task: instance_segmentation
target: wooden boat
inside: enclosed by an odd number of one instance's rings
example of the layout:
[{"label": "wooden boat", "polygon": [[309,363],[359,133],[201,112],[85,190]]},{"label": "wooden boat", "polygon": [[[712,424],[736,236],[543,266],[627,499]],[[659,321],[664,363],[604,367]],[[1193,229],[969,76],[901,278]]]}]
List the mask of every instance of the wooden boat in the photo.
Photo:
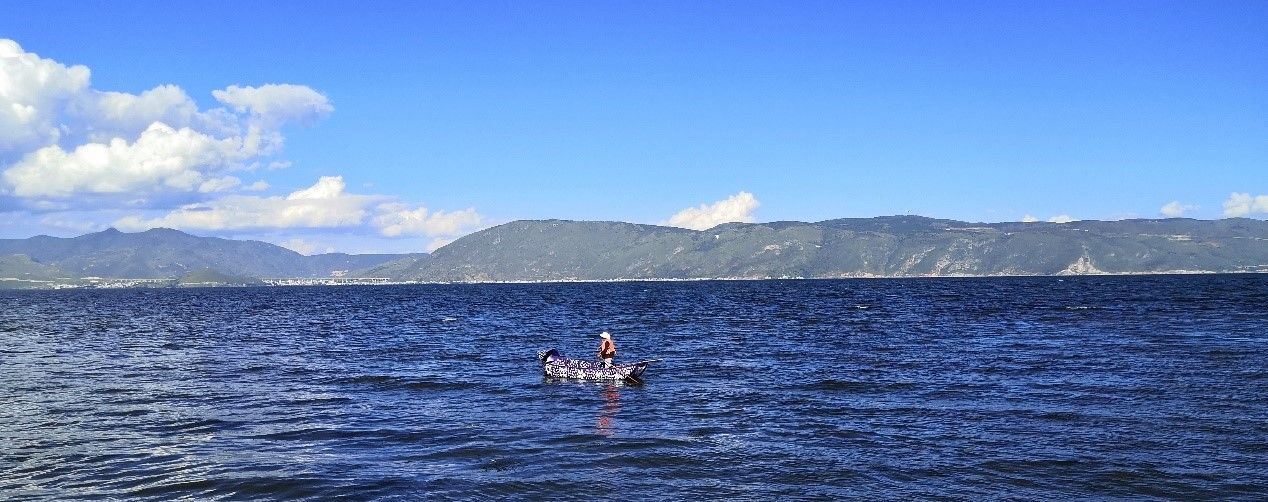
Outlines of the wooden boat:
[{"label": "wooden boat", "polygon": [[616,364],[609,368],[603,366],[602,362],[596,361],[567,358],[554,349],[538,351],[539,359],[543,366],[544,372],[547,377],[605,381],[622,381],[635,384],[642,383],[641,377],[649,364],[659,360],[649,360],[626,364]]}]

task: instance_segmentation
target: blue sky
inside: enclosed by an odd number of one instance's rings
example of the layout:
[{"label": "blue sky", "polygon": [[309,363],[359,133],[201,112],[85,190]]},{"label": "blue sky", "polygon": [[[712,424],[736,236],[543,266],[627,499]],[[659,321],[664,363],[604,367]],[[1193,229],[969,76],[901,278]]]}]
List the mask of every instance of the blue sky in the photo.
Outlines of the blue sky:
[{"label": "blue sky", "polygon": [[[236,115],[213,127],[206,117],[166,125],[221,141],[244,137],[257,124],[280,140],[260,151],[237,150],[168,177],[113,183],[107,170],[93,180],[47,185],[80,164],[31,160],[37,150],[54,146],[69,156],[85,144],[119,138],[123,148],[141,150],[143,128],[72,107],[49,116],[53,125],[74,122],[59,135],[23,136],[17,117],[0,134],[0,168],[15,174],[0,179],[0,236],[72,235],[113,225],[135,230],[157,225],[182,227],[195,234],[264,239],[304,251],[402,251],[427,249],[484,226],[525,218],[595,219],[702,226],[723,220],[764,221],[913,214],[973,221],[1017,221],[1028,218],[1119,219],[1171,215],[1205,218],[1268,217],[1268,3],[1260,2],[664,2],[322,3],[281,2],[101,3],[7,1],[0,34],[41,60],[92,71],[84,100],[108,91],[138,95],[163,84],[177,86],[202,114],[223,107]],[[136,105],[137,120],[173,116]],[[247,89],[223,100],[212,95],[231,86]],[[307,189],[333,198],[286,197]],[[144,164],[148,150],[118,160]]]}]

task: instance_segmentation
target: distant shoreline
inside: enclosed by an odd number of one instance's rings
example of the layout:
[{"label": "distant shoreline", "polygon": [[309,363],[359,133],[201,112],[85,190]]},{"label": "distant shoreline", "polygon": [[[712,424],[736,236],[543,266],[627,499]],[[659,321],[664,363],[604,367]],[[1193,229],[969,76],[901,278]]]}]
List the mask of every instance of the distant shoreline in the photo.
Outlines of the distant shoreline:
[{"label": "distant shoreline", "polygon": [[[420,285],[571,284],[682,282],[748,282],[773,281],[887,280],[958,279],[1041,278],[1131,277],[1152,276],[1260,275],[1268,274],[1268,270],[1255,271],[1171,271],[1082,274],[1008,274],[986,275],[899,275],[891,276],[869,275],[857,275],[837,277],[771,277],[661,278],[588,279],[512,280],[435,281],[390,281],[358,282],[352,279],[336,283],[326,282],[322,279],[296,279],[294,283],[234,284],[218,284],[214,283],[155,285],[170,279],[111,279],[121,283],[134,283],[123,285],[75,285],[63,283],[44,285],[50,282],[12,278],[0,278],[0,290],[23,291],[37,290],[42,291],[71,289],[78,290],[140,290],[234,288],[319,287],[350,287]],[[41,283],[40,287],[11,287],[5,282]]]},{"label": "distant shoreline", "polygon": [[414,281],[390,282],[386,284],[522,284],[557,283],[671,282],[729,281],[733,282],[754,281],[806,281],[839,280],[933,279],[1015,278],[1048,277],[1057,278],[1078,277],[1168,276],[1177,275],[1245,275],[1268,274],[1268,270],[1256,271],[1172,271],[1082,274],[999,274],[987,275],[965,274],[933,275],[854,275],[834,277],[727,277],[705,278],[635,278],[613,279],[561,279],[537,280]]}]

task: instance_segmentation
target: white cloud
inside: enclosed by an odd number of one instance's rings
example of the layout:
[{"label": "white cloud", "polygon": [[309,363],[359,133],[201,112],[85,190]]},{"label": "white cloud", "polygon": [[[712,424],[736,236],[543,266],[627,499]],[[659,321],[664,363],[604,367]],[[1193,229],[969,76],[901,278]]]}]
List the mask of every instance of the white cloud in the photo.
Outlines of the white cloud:
[{"label": "white cloud", "polygon": [[1078,220],[1067,214],[1061,214],[1052,217],[1048,219],[1048,222],[1061,224],[1073,222]]},{"label": "white cloud", "polygon": [[345,184],[341,176],[322,176],[314,186],[293,192],[285,197],[267,197],[240,195],[231,195],[204,203],[190,204],[157,218],[146,219],[136,216],[129,216],[116,221],[115,225],[122,230],[141,230],[157,227],[165,227],[192,230],[222,230],[276,228],[317,228],[350,227],[362,224],[368,213],[368,207],[386,200],[386,196],[349,194],[344,192]]},{"label": "white cloud", "polygon": [[268,124],[278,124],[291,121],[311,123],[330,114],[334,110],[325,96],[306,86],[287,84],[268,84],[257,87],[231,85],[223,90],[218,90],[211,92],[216,100],[229,106],[237,113],[248,113]]},{"label": "white cloud", "polygon": [[63,108],[88,87],[90,72],[87,67],[77,65],[68,67],[50,59],[40,58],[37,54],[25,52],[14,40],[0,39],[0,151],[25,151],[57,141],[62,134],[57,117],[56,110]]},{"label": "white cloud", "polygon": [[74,219],[55,216],[46,216],[40,220],[40,224],[46,227],[74,232],[76,234],[82,234],[106,229],[104,225],[94,222],[81,219]]},{"label": "white cloud", "polygon": [[241,180],[232,176],[224,176],[222,177],[209,179],[201,183],[198,188],[198,192],[203,193],[210,193],[226,191],[241,185]]},{"label": "white cloud", "polygon": [[[0,38],[0,214],[18,214],[28,227],[72,231],[114,225],[127,230],[142,230],[158,226],[233,235],[259,230],[272,239],[285,239],[277,229],[337,229],[323,232],[321,241],[368,250],[393,246],[411,250],[440,245],[483,224],[484,218],[473,209],[437,212],[418,205],[408,205],[391,195],[349,193],[341,176],[323,177],[311,186],[278,197],[259,194],[271,188],[264,179],[244,184],[241,173],[289,168],[290,162],[273,157],[285,143],[281,128],[292,123],[312,123],[334,112],[328,97],[311,88],[293,84],[233,85],[210,92],[216,101],[212,108],[201,108],[179,85],[163,84],[135,94],[93,89],[89,67],[58,62],[27,51],[14,41]],[[329,249],[299,238],[291,244],[308,252]],[[304,230],[305,239],[318,230]]]},{"label": "white cloud", "polygon": [[[257,87],[230,86],[212,93],[216,99],[230,108],[201,109],[178,85],[161,85],[137,94],[92,89],[89,69],[83,66],[68,66],[26,51],[13,40],[0,39],[0,168],[0,190],[27,199],[31,208],[46,203],[48,198],[69,198],[80,193],[113,194],[164,192],[207,192],[223,190],[231,182],[226,173],[267,162],[270,168],[287,166],[285,162],[258,158],[279,152],[284,140],[279,128],[290,122],[310,123],[331,113],[333,109],[327,98],[309,87],[287,84],[270,84]],[[109,202],[104,199],[96,199],[98,205]]]},{"label": "white cloud", "polygon": [[299,238],[292,238],[280,244],[281,246],[292,250],[303,255],[311,255],[334,252],[334,248],[330,246],[325,246],[315,242],[306,241]]},{"label": "white cloud", "polygon": [[1040,221],[1038,218],[1030,214],[1026,214],[1022,217],[1021,222],[1026,223],[1031,223]]},{"label": "white cloud", "polygon": [[258,180],[252,184],[244,187],[243,188],[244,191],[251,191],[255,192],[264,191],[270,188],[270,184],[263,180]]},{"label": "white cloud", "polygon": [[[412,207],[385,195],[371,195],[348,193],[342,176],[324,176],[313,185],[293,192],[285,196],[228,195],[208,202],[186,205],[166,214],[151,218],[134,215],[118,219],[113,224],[122,230],[137,231],[157,227],[207,231],[248,230],[252,229],[341,228],[353,231],[372,230],[385,237],[406,237],[425,236],[451,239],[475,230],[485,219],[472,208],[458,211],[430,211],[424,207]],[[291,248],[302,252],[297,246]]]},{"label": "white cloud", "polygon": [[238,135],[240,118],[222,108],[201,112],[191,98],[177,85],[161,85],[137,95],[118,92],[100,91],[90,88],[90,70],[83,66],[67,66],[25,51],[15,41],[0,39],[0,119],[0,152],[16,153],[20,156],[42,147],[56,144],[68,148],[88,142],[105,143],[117,137],[131,140],[157,121],[176,128],[189,127],[218,137]]},{"label": "white cloud", "polygon": [[431,241],[425,248],[426,252],[430,253],[456,240],[456,238],[438,238]]},{"label": "white cloud", "polygon": [[378,206],[379,215],[374,218],[374,223],[379,229],[381,235],[391,237],[418,235],[433,236],[452,236],[471,231],[483,223],[483,217],[472,208],[451,212],[439,211],[432,213],[425,207],[410,208],[406,204],[396,203],[388,203]]},{"label": "white cloud", "polygon": [[122,193],[166,189],[189,191],[196,190],[205,179],[204,171],[223,170],[234,162],[253,153],[235,140],[219,140],[184,127],[178,130],[161,123],[153,123],[133,144],[117,137],[107,144],[89,143],[68,152],[56,145],[42,148],[28,155],[3,173],[3,179],[13,190],[14,194],[23,197],[65,197],[75,193]]},{"label": "white cloud", "polygon": [[750,223],[754,221],[753,211],[760,206],[760,202],[749,192],[742,191],[724,200],[685,209],[670,217],[664,224],[668,225],[696,230],[704,230],[727,222],[743,222]]},{"label": "white cloud", "polygon": [[240,133],[237,117],[221,109],[202,113],[194,102],[180,87],[173,85],[161,85],[137,95],[117,92],[89,91],[76,98],[80,101],[78,107],[63,111],[64,118],[76,127],[68,138],[100,143],[104,143],[116,138],[131,138],[140,134],[156,122],[179,128],[189,127],[214,136],[234,136]]},{"label": "white cloud", "polygon": [[1178,201],[1172,201],[1160,208],[1159,212],[1163,215],[1170,218],[1176,218],[1184,216],[1184,214],[1190,211],[1198,209],[1198,206],[1194,205],[1183,204]]},{"label": "white cloud", "polygon": [[1223,204],[1223,213],[1225,217],[1242,217],[1247,216],[1253,213],[1268,213],[1268,195],[1263,195],[1253,196],[1249,193],[1241,193],[1233,192]]}]

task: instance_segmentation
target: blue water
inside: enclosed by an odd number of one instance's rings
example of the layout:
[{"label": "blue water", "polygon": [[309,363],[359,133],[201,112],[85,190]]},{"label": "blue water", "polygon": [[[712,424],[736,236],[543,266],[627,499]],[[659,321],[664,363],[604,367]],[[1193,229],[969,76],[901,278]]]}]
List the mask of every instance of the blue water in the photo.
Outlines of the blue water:
[{"label": "blue water", "polygon": [[[20,500],[119,497],[428,499],[471,498],[831,498],[854,497],[1261,499],[1268,497],[1268,275],[1234,276],[798,281],[0,292],[0,498]],[[552,347],[575,357],[590,357],[602,329],[614,333],[621,361],[658,358],[639,387],[543,380],[534,351]]]}]

